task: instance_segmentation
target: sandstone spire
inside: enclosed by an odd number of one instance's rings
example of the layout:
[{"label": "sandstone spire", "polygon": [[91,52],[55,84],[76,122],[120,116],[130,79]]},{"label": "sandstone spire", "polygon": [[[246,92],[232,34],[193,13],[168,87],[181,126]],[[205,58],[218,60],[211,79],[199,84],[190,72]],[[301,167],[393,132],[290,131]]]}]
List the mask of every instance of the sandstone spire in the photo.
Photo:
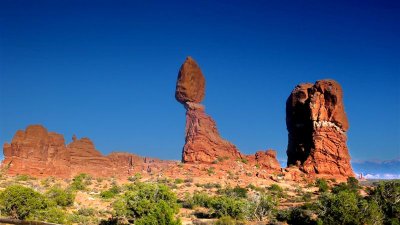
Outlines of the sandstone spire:
[{"label": "sandstone spire", "polygon": [[288,132],[289,132],[287,153],[288,157],[288,166],[293,165],[297,165],[305,172],[309,174],[318,174],[332,176],[354,176],[350,161],[350,157],[346,143],[347,138],[346,133],[349,127],[347,117],[344,110],[342,88],[335,80],[320,80],[313,84],[307,83],[296,86],[287,100],[286,105],[286,121]]},{"label": "sandstone spire", "polygon": [[215,121],[210,116],[205,113],[204,106],[199,103],[204,99],[205,91],[205,79],[198,65],[191,57],[187,57],[180,69],[177,80],[175,97],[179,102],[183,104],[186,109],[186,121],[185,144],[183,148],[182,159],[183,162],[200,162],[211,163],[219,157],[226,157],[232,160],[243,157],[242,155],[236,147],[236,146],[221,138],[217,129]]}]

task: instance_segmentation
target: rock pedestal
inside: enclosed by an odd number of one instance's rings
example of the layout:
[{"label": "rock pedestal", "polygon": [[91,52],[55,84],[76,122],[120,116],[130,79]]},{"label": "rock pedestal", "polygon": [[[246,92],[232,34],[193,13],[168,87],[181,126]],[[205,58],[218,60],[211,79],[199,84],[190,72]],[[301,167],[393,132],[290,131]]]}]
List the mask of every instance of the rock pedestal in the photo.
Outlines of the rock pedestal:
[{"label": "rock pedestal", "polygon": [[199,103],[204,99],[205,91],[205,79],[197,63],[190,57],[188,57],[183,64],[180,69],[177,80],[175,96],[178,101],[183,104],[186,110],[186,121],[185,144],[183,148],[182,159],[183,162],[190,162],[213,163],[218,157],[230,158],[232,161],[242,157],[242,155],[236,147],[236,146],[220,137],[215,121],[210,116],[205,113],[204,106]]}]

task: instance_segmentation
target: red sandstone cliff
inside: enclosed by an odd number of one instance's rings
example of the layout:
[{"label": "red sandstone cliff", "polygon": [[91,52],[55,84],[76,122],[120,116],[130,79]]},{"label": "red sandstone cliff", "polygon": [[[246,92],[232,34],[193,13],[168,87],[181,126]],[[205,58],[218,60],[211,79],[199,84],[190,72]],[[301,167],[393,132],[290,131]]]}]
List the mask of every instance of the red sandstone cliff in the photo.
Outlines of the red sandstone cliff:
[{"label": "red sandstone cliff", "polygon": [[62,135],[52,132],[48,132],[47,129],[40,125],[32,125],[27,127],[25,131],[21,130],[17,131],[11,143],[12,144],[4,144],[4,158],[2,166],[8,166],[8,173],[13,175],[20,174],[27,174],[38,177],[52,176],[68,178],[80,173],[87,173],[97,177],[105,177],[109,176],[122,177],[127,177],[137,172],[145,172],[149,173],[154,172],[166,167],[170,162],[147,158],[143,158],[133,154],[127,153],[112,153],[107,156],[103,156],[95,147],[92,141],[88,138],[77,139],[74,137],[72,142],[66,145]]}]

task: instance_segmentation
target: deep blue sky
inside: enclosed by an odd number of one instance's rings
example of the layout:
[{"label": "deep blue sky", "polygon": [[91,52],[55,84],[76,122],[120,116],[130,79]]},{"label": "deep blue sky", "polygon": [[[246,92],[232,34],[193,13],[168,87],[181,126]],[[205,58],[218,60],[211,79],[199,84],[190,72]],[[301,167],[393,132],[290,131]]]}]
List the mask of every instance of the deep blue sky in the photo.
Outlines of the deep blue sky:
[{"label": "deep blue sky", "polygon": [[174,98],[175,84],[179,68],[186,56],[191,55],[200,65],[207,81],[206,110],[216,121],[222,136],[234,143],[245,153],[252,153],[257,150],[271,148],[278,150],[278,159],[286,159],[287,132],[285,122],[285,101],[296,84],[326,78],[333,78],[343,84],[345,107],[351,126],[348,134],[350,153],[355,160],[376,159],[380,160],[398,158],[400,153],[400,1],[262,1],[166,1],[91,1],[55,0],[41,1],[1,0],[0,5],[0,143],[10,141],[14,133],[30,124],[44,124],[49,130],[64,134],[68,143],[73,135],[90,137],[103,153],[119,150],[168,159],[179,159],[184,141],[185,109]]}]

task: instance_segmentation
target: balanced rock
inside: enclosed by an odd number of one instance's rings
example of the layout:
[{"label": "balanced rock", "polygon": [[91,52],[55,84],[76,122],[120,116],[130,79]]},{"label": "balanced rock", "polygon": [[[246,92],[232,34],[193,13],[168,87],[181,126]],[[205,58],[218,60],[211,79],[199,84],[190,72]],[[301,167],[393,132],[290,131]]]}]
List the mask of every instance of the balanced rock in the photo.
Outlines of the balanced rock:
[{"label": "balanced rock", "polygon": [[350,161],[350,157],[346,143],[347,139],[346,132],[349,127],[343,104],[343,94],[340,86],[335,80],[320,80],[313,84],[307,83],[296,86],[289,97],[286,104],[286,121],[288,132],[288,147],[287,151],[288,159],[288,166],[293,165],[299,166],[301,170],[309,174],[333,177],[343,177],[354,176]]},{"label": "balanced rock", "polygon": [[236,146],[220,137],[215,121],[210,116],[205,113],[204,106],[199,103],[203,100],[205,93],[205,79],[198,65],[192,58],[188,57],[183,64],[179,72],[176,87],[176,91],[175,96],[178,101],[183,104],[186,109],[186,123],[185,144],[183,148],[182,161],[185,162],[195,162],[212,163],[219,157],[230,158],[232,161],[243,156],[236,147]]},{"label": "balanced rock", "polygon": [[200,103],[204,99],[205,93],[205,79],[201,71],[199,66],[197,64],[191,57],[187,57],[185,61],[181,67],[179,71],[176,86],[175,98],[184,105],[185,102],[189,102]]}]

